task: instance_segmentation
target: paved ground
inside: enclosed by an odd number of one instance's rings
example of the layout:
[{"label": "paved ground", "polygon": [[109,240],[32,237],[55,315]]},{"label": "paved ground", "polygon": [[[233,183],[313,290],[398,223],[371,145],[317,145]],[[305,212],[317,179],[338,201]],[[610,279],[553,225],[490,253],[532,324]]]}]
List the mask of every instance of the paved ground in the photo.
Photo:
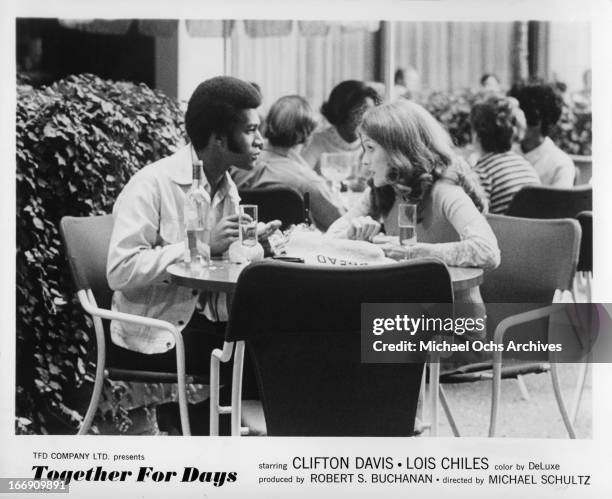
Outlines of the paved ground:
[{"label": "paved ground", "polygon": [[[535,438],[568,438],[556,403],[549,373],[525,376],[524,380],[529,392],[530,400],[524,400],[516,382],[512,380],[503,380],[502,385],[502,394],[497,436],[502,437]],[[488,433],[491,390],[491,381],[480,382],[443,386],[462,436],[467,437],[486,437]],[[591,377],[590,370],[575,427],[578,438],[590,438],[592,434],[592,416]],[[164,434],[158,430],[153,412],[146,413],[138,410],[132,412],[133,425],[127,434],[136,435]],[[568,405],[573,401],[574,388],[579,366],[574,364],[562,364],[559,369],[562,384]],[[442,410],[440,416],[440,436],[452,436],[452,432]],[[100,429],[102,434],[118,433],[109,425]],[[421,437],[427,438],[429,432],[425,431]]]},{"label": "paved ground", "polygon": [[[518,385],[514,380],[502,380],[502,391],[497,436],[504,437],[567,438],[567,433],[556,402],[549,373],[524,376],[530,397],[528,401],[522,398]],[[491,381],[481,381],[474,383],[455,385],[443,385],[462,436],[473,436],[486,437],[488,433],[490,409]],[[592,421],[591,372],[590,369],[575,427],[578,438],[592,438]],[[573,400],[575,381],[579,371],[579,366],[575,364],[561,364],[559,371],[566,402],[569,406]],[[451,429],[443,413],[440,414],[440,436],[452,436]]]}]

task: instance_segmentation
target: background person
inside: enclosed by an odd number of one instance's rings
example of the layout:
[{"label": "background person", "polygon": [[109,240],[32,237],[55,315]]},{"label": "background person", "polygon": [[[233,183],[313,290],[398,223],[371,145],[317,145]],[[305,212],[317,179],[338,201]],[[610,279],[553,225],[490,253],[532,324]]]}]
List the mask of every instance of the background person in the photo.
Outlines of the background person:
[{"label": "background person", "polygon": [[348,80],[340,83],[332,91],[328,99],[321,107],[321,112],[330,125],[313,133],[310,140],[303,149],[301,154],[305,161],[320,174],[320,158],[322,153],[349,153],[354,154],[357,162],[361,152],[361,146],[357,132],[364,113],[370,108],[381,103],[381,99],[377,92],[362,81]]},{"label": "background person", "polygon": [[543,185],[565,188],[573,187],[576,171],[573,161],[568,155],[555,145],[549,137],[550,132],[561,116],[563,103],[563,97],[550,85],[541,83],[515,84],[509,94],[517,99],[521,108],[525,114],[527,125],[525,134],[520,146],[521,151],[526,160],[533,165]]},{"label": "background person", "polygon": [[499,79],[495,74],[491,73],[484,73],[480,79],[480,85],[482,90],[486,92],[497,93],[501,92],[501,87]]},{"label": "background person", "polygon": [[524,158],[511,150],[514,138],[519,132],[519,124],[513,103],[510,98],[499,96],[491,96],[474,105],[471,111],[470,118],[473,134],[473,143],[480,155],[474,169],[478,176],[489,201],[489,211],[492,213],[505,214],[515,194],[525,185],[539,184],[540,180],[533,166]]},{"label": "background person", "polygon": [[255,168],[251,171],[237,170],[232,174],[238,188],[251,188],[281,186],[292,188],[301,194],[310,193],[310,211],[313,222],[319,230],[326,231],[329,225],[344,213],[343,203],[339,196],[331,191],[325,179],[314,171],[299,154],[298,149],[310,136],[316,125],[315,115],[307,101],[302,96],[292,95],[282,97],[273,104],[266,119],[265,132],[267,142]]},{"label": "background person", "polygon": [[[183,260],[185,233],[183,219],[184,197],[192,183],[192,163],[198,159],[203,161],[204,200],[208,225],[204,237],[213,255],[222,255],[238,237],[238,191],[227,171],[231,165],[244,169],[252,168],[263,147],[263,140],[258,131],[259,119],[256,110],[260,103],[260,95],[251,84],[232,77],[221,76],[206,80],[197,87],[189,100],[185,117],[186,130],[190,143],[169,156],[143,168],[132,177],[118,197],[113,209],[114,226],[111,238],[107,263],[107,279],[113,291],[112,310],[169,321],[180,330],[184,339],[187,373],[209,373],[210,351],[222,345],[227,317],[226,295],[206,293],[172,284],[166,271],[169,265]],[[116,359],[129,350],[134,352],[128,358],[145,371],[151,365],[172,372],[176,369],[175,337],[166,331],[114,321],[110,324]],[[274,222],[267,225],[269,232],[279,227],[281,222]]]}]

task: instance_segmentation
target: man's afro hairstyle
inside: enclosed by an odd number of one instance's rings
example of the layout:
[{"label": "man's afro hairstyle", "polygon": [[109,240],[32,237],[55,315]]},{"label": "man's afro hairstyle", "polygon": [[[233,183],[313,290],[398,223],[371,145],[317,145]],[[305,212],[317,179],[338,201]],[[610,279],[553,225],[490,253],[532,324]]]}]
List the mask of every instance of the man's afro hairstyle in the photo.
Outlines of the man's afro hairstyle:
[{"label": "man's afro hairstyle", "polygon": [[185,117],[186,132],[191,142],[196,150],[202,149],[207,145],[211,135],[215,133],[226,135],[231,132],[239,120],[241,111],[247,109],[255,109],[261,105],[261,96],[259,92],[251,83],[229,76],[218,76],[207,80],[199,84],[189,100]]}]

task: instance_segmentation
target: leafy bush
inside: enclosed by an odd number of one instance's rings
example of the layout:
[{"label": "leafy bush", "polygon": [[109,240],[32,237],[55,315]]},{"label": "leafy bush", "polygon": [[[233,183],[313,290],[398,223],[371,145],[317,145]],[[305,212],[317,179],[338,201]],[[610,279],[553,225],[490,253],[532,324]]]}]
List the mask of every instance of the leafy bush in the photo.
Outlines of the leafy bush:
[{"label": "leafy bush", "polygon": [[561,118],[557,124],[551,132],[551,139],[563,150],[569,154],[575,155],[590,156],[592,153],[592,115],[590,110],[585,110],[580,107],[569,104],[565,104]]},{"label": "leafy bush", "polygon": [[[467,89],[459,91],[451,92],[434,91],[422,97],[420,102],[448,131],[455,145],[460,148],[469,145],[472,139],[471,126],[469,120],[471,108],[476,101],[485,94]],[[572,101],[564,104],[561,118],[551,134],[551,139],[563,150],[569,154],[584,155],[591,155],[592,133],[592,121],[590,109],[580,103]]]},{"label": "leafy bush", "polygon": [[477,99],[479,94],[466,89],[464,91],[450,92],[435,91],[428,94],[423,98],[422,105],[441,123],[442,123],[449,133],[455,146],[459,147],[463,147],[471,143],[471,126],[469,120],[471,108],[474,103]]},{"label": "leafy bush", "polygon": [[87,352],[85,345],[92,330],[74,297],[74,289],[59,236],[59,222],[63,215],[82,216],[109,213],[118,194],[129,178],[141,167],[171,153],[184,140],[183,115],[176,101],[142,84],[106,81],[88,74],[68,77],[49,86],[35,89],[26,85],[18,85],[16,130],[17,166],[17,277],[17,408],[16,433],[54,433],[78,426],[81,417],[74,407],[74,393],[85,386],[83,382],[87,377]]}]

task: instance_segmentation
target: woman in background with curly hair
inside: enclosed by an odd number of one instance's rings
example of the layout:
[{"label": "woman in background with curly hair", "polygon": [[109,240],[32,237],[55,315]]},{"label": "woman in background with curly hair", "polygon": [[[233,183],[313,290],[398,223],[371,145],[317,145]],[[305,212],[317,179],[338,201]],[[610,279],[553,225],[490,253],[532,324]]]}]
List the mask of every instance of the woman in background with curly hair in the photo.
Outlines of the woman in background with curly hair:
[{"label": "woman in background with curly hair", "polygon": [[499,96],[491,96],[473,106],[470,117],[474,138],[474,146],[481,155],[474,168],[479,177],[490,204],[490,213],[505,214],[514,196],[523,186],[533,184],[540,184],[540,180],[534,167],[524,158],[511,150],[513,139],[517,136],[518,115],[521,111],[518,106],[511,98]]},{"label": "woman in background with curly hair", "polygon": [[465,162],[454,154],[450,137],[438,122],[421,105],[408,101],[402,100],[370,109],[365,115],[361,128],[364,152],[363,163],[373,174],[370,185],[360,202],[330,227],[327,233],[333,237],[369,240],[380,231],[382,222],[387,235],[399,235],[397,217],[398,203],[407,202],[417,204],[417,243],[406,247],[395,245],[386,248],[387,255],[397,259],[433,256],[452,266],[494,268],[499,264],[500,256],[495,236],[482,213],[486,208],[486,200],[477,180]]}]

